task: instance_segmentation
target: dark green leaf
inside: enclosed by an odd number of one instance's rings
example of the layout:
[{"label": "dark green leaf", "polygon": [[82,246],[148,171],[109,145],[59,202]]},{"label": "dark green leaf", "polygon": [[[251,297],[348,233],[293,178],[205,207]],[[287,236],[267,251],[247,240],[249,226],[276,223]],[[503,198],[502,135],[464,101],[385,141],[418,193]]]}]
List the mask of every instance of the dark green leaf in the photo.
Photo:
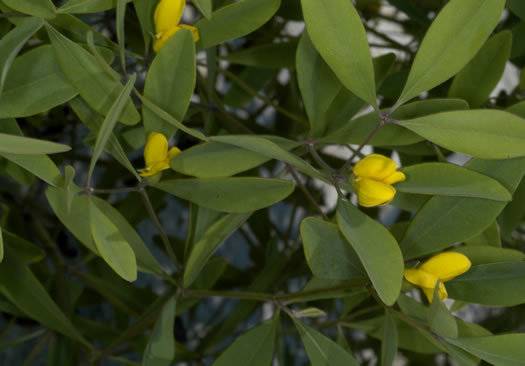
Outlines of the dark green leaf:
[{"label": "dark green leaf", "polygon": [[51,0],[2,0],[6,5],[15,10],[25,14],[31,15],[37,17],[49,19],[50,18],[54,18],[56,14],[56,9]]},{"label": "dark green leaf", "polygon": [[295,69],[295,55],[297,47],[297,42],[291,41],[292,42],[274,43],[258,46],[231,53],[219,58],[234,64],[263,68],[278,69],[284,68]]},{"label": "dark green leaf", "polygon": [[455,338],[458,336],[458,327],[455,319],[446,306],[441,300],[438,294],[439,280],[434,289],[434,294],[432,302],[431,302],[428,314],[428,323],[431,329],[438,334],[442,336],[450,337]]},{"label": "dark green leaf", "polygon": [[176,299],[173,295],[165,304],[161,313],[157,321],[144,353],[142,366],[170,366],[175,355],[175,345],[174,332],[173,330],[175,322]]},{"label": "dark green leaf", "polygon": [[383,337],[381,343],[381,366],[392,366],[396,357],[398,345],[398,338],[397,327],[393,317],[388,311],[385,314],[384,328],[384,332]]},{"label": "dark green leaf", "polygon": [[393,109],[409,100],[447,80],[465,66],[480,49],[499,21],[505,4],[505,0],[455,0],[449,2],[441,11],[435,19],[426,34],[417,53],[401,96]]},{"label": "dark green leaf", "polygon": [[303,220],[300,228],[306,260],[314,276],[323,279],[348,280],[354,278],[361,278],[366,277],[366,273],[362,266],[358,256],[339,231],[336,225],[319,219],[310,217]]},{"label": "dark green leaf", "polygon": [[523,345],[525,341],[525,334],[506,334],[486,337],[461,338],[455,339],[448,339],[449,342],[475,355],[493,365],[498,366],[522,366],[525,358],[525,349]]}]

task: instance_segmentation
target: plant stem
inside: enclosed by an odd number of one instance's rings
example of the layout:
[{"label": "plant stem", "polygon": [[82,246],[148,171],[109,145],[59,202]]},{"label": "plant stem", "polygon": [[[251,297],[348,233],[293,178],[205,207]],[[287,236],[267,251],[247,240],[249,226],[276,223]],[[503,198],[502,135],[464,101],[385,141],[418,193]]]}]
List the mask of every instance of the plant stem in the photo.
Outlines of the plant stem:
[{"label": "plant stem", "polygon": [[177,258],[169,239],[162,226],[154,210],[149,197],[149,196],[144,188],[140,193],[149,215],[161,238],[163,244],[168,255],[172,261],[174,265],[177,272],[182,273],[182,267]]},{"label": "plant stem", "polygon": [[295,170],[290,164],[286,163],[288,170],[294,179],[301,190],[305,195],[306,197],[312,204],[316,210],[321,216],[323,219],[328,221],[329,219],[326,215],[322,210],[316,201],[309,192],[301,181]]}]

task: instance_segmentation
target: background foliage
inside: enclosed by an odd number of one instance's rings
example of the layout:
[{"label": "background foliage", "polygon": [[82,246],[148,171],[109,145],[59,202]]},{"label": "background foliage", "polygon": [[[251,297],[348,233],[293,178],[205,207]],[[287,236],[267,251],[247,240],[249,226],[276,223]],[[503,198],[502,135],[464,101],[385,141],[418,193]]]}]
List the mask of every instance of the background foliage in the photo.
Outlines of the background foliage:
[{"label": "background foliage", "polygon": [[[525,123],[524,78],[517,77],[525,62],[525,4],[519,0],[355,0],[191,0],[182,21],[199,29],[200,40],[195,43],[189,30],[178,31],[156,55],[152,50],[156,0],[0,0],[0,312],[0,362],[5,365],[344,365],[373,364],[390,365],[524,365],[525,241]],[[407,177],[389,206],[366,208],[357,206],[351,180],[351,166],[371,152],[394,157]],[[471,270],[445,284],[451,300],[444,303],[436,297],[431,304],[403,278],[403,271],[446,249],[461,252],[471,260]],[[160,177],[142,179],[136,171],[144,166],[142,150],[150,131],[163,132],[182,151]],[[507,88],[493,92],[506,71]]]}]

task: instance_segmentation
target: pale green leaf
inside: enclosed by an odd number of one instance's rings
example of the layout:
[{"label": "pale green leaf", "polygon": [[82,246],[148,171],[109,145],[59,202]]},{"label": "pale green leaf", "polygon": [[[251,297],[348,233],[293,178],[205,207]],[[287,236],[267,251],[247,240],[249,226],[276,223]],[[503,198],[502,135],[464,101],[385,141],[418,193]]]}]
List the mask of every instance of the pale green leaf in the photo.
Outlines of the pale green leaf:
[{"label": "pale green leaf", "polygon": [[35,155],[59,153],[68,151],[71,149],[69,146],[48,141],[14,135],[8,134],[0,133],[0,153],[19,154]]},{"label": "pale green leaf", "polygon": [[394,304],[400,293],[404,269],[404,264],[402,255],[396,240],[385,227],[362,212],[352,204],[346,201],[340,200],[338,205],[336,217],[339,228],[343,235],[353,248],[359,257],[373,285],[379,296],[385,304],[390,305]]},{"label": "pale green leaf", "polygon": [[522,346],[525,342],[525,334],[519,333],[514,334],[506,334],[493,336],[451,339],[446,339],[451,343],[480,358],[495,366],[522,366],[525,358],[525,347]]},{"label": "pale green leaf", "polygon": [[381,366],[392,366],[396,357],[398,345],[398,337],[397,328],[396,324],[392,315],[388,311],[385,312],[383,337],[381,343]]},{"label": "pale green leaf", "polygon": [[55,17],[56,13],[56,9],[51,0],[2,0],[6,5],[15,10],[19,12],[37,17],[49,19]]},{"label": "pale green leaf", "polygon": [[212,0],[192,0],[193,4],[197,7],[203,16],[207,19],[211,19],[212,15],[212,6],[213,8]]},{"label": "pale green leaf", "polygon": [[438,281],[434,289],[434,293],[432,302],[431,302],[428,314],[428,323],[431,329],[438,334],[442,336],[450,337],[455,338],[458,336],[458,327],[455,319],[446,306],[439,297],[438,293],[439,281]]}]

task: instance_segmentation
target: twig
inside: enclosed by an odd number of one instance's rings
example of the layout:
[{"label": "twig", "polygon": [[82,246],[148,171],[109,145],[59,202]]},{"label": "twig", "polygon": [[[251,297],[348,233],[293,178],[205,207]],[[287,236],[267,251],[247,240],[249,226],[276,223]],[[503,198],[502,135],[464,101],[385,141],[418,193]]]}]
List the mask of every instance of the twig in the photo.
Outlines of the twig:
[{"label": "twig", "polygon": [[316,201],[309,192],[301,181],[295,170],[290,164],[286,163],[287,168],[290,173],[303,193],[304,193],[306,197],[312,204],[316,210],[322,217],[323,219],[328,221],[329,219],[326,215],[322,210]]}]

